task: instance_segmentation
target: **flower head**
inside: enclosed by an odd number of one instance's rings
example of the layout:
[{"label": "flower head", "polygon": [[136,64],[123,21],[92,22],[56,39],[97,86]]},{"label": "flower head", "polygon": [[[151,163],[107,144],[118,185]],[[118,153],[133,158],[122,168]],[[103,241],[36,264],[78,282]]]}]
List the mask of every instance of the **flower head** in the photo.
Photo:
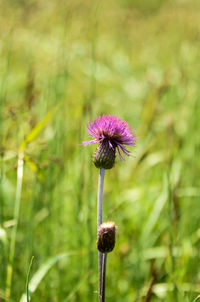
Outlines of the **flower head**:
[{"label": "flower head", "polygon": [[[99,150],[98,154],[102,152],[104,156],[109,150],[113,154],[112,156],[115,160],[116,149],[119,154],[121,159],[123,159],[122,152],[129,157],[130,151],[125,146],[134,145],[137,138],[134,134],[134,130],[131,130],[128,123],[116,116],[108,115],[101,115],[103,116],[96,117],[93,122],[90,122],[88,126],[88,131],[93,137],[91,141],[83,142],[84,145],[95,143],[100,143],[104,150]],[[114,165],[114,161],[112,158],[113,163]],[[107,167],[108,169],[112,167]],[[102,153],[101,156],[102,158]]]}]

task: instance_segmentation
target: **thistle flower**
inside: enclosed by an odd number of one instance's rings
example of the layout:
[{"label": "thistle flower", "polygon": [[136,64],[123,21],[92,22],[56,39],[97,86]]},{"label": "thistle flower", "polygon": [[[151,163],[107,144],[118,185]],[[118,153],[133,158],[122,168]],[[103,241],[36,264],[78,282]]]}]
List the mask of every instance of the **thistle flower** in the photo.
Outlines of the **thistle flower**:
[{"label": "thistle flower", "polygon": [[108,115],[102,115],[94,119],[94,122],[90,122],[88,126],[88,130],[89,134],[93,136],[93,139],[89,141],[83,142],[84,145],[95,143],[100,143],[96,150],[94,154],[93,161],[96,167],[98,168],[111,169],[114,165],[116,154],[116,150],[121,158],[119,159],[123,159],[122,153],[129,156],[131,151],[124,146],[135,145],[137,138],[135,135],[134,130],[131,130],[128,123],[116,116]]},{"label": "thistle flower", "polygon": [[106,222],[102,224],[101,224],[98,229],[98,233],[97,246],[98,250],[102,253],[106,253],[110,252],[114,249],[115,243],[115,232],[117,227],[116,226],[114,222]]}]

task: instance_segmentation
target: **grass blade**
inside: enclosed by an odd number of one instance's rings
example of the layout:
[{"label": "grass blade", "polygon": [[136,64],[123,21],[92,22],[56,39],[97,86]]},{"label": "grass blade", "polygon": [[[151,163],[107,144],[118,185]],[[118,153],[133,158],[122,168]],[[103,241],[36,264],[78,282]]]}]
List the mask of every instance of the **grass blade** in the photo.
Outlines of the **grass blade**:
[{"label": "grass blade", "polygon": [[31,301],[30,300],[29,297],[29,280],[30,272],[34,258],[34,256],[32,256],[28,269],[26,283],[26,288],[27,302]]}]

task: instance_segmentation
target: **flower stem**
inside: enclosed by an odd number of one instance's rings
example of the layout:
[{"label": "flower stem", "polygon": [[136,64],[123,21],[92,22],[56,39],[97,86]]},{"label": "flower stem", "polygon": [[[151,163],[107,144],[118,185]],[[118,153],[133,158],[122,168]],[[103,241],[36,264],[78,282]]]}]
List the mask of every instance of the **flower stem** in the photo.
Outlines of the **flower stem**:
[{"label": "flower stem", "polygon": [[[103,197],[103,191],[104,181],[105,169],[100,168],[99,171],[99,176],[98,191],[97,208],[97,232],[100,225],[101,223],[102,225],[102,215]],[[100,252],[98,252],[98,257],[99,275],[99,302],[102,302],[102,294],[101,296],[102,288],[102,272],[103,254]]]},{"label": "flower stem", "polygon": [[102,284],[102,295],[101,293],[102,298],[102,302],[105,302],[105,293],[106,277],[106,268],[107,254],[103,254],[103,264],[102,275],[103,279]]},{"label": "flower stem", "polygon": [[102,225],[102,214],[103,198],[103,191],[104,181],[105,169],[100,168],[99,171],[99,176],[98,193],[98,197],[97,214],[97,228],[98,226],[97,230],[97,232],[100,225],[101,223]]}]

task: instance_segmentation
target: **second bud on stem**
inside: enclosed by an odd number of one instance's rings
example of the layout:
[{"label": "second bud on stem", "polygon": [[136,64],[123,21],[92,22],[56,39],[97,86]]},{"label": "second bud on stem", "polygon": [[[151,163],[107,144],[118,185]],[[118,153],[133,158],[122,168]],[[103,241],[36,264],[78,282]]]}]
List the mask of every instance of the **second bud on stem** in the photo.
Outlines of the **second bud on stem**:
[{"label": "second bud on stem", "polygon": [[99,226],[98,233],[97,246],[98,250],[102,253],[107,253],[111,252],[114,248],[115,244],[115,232],[117,228],[114,222],[105,222]]}]

